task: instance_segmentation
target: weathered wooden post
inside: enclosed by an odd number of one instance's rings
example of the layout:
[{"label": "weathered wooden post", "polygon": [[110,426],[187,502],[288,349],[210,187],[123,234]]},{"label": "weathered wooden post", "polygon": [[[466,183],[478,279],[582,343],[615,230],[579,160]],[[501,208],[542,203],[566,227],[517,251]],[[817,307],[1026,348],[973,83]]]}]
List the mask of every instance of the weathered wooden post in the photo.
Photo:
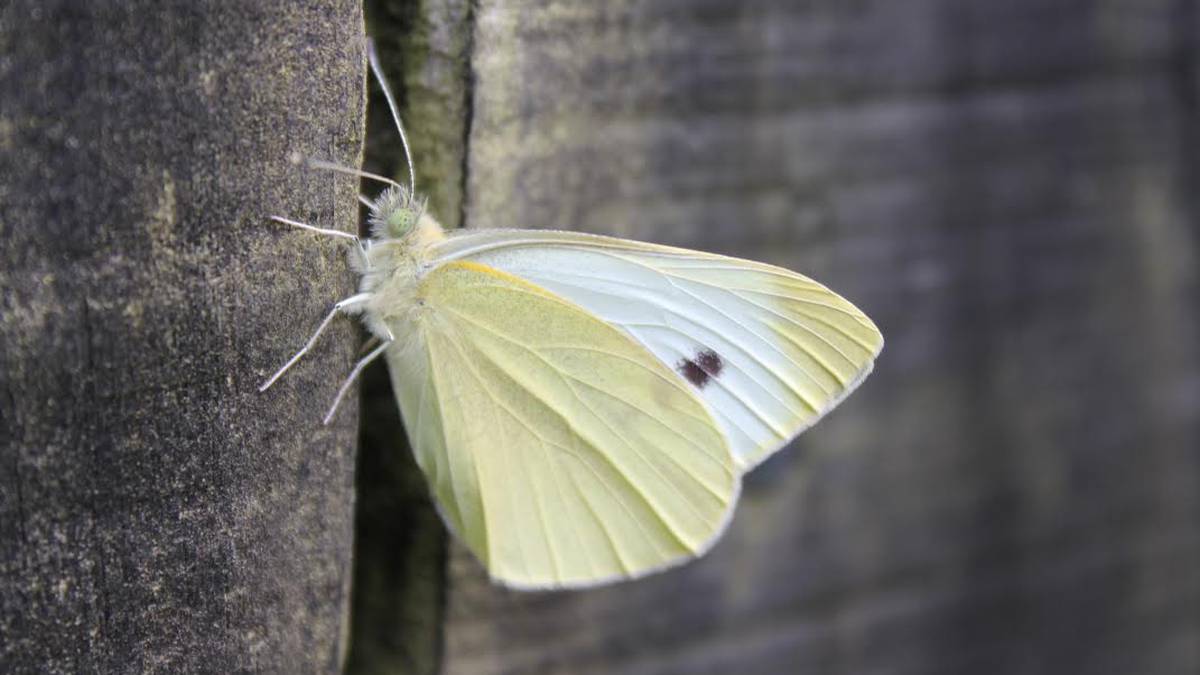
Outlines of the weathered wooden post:
[{"label": "weathered wooden post", "polygon": [[293,152],[356,165],[361,154],[363,110],[362,16],[357,2],[49,3],[18,1],[0,8],[0,450],[0,670],[7,673],[158,672],[338,672],[346,650],[356,406],[351,402],[328,429],[319,420],[351,363],[355,342],[350,324],[338,324],[315,352],[266,395],[257,385],[299,347],[331,303],[353,289],[338,246],[265,220],[272,213],[349,229],[357,224],[356,184],[289,164]]}]

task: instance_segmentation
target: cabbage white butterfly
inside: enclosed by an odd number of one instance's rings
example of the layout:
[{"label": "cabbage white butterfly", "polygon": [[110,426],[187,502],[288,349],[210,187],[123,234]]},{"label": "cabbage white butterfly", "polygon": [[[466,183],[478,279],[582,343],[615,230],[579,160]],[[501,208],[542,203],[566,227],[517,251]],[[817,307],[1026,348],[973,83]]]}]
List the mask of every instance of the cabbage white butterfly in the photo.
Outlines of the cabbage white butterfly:
[{"label": "cabbage white butterfly", "polygon": [[644,575],[701,555],[720,537],[737,501],[742,475],[818,420],[862,382],[883,344],[882,336],[868,317],[840,296],[804,276],[769,265],[701,252],[580,233],[531,230],[443,231],[415,194],[411,155],[395,104],[373,50],[368,46],[371,68],[382,85],[404,145],[410,175],[407,186],[376,175],[317,161],[312,165],[382,181],[389,185],[376,200],[367,200],[372,235],[368,240],[279,217],[278,222],[355,242],[351,263],[361,277],[359,293],[336,304],[304,347],[260,387],[264,391],[305,354],[337,313],[359,314],[378,343],[359,361],[340,389],[325,423],[364,366],[382,355],[386,359],[410,442],[443,518],[500,584],[523,589],[587,586]]}]

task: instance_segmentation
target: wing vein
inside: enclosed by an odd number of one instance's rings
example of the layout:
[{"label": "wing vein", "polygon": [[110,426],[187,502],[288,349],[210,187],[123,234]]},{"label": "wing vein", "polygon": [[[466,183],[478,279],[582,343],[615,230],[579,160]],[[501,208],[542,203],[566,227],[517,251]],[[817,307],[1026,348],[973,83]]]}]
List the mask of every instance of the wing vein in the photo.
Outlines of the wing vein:
[{"label": "wing vein", "polygon": [[[711,288],[716,291],[727,293],[747,303],[755,306],[779,317],[787,320],[818,337],[854,365],[854,361],[845,356],[839,349],[825,338],[811,329],[792,318],[784,316],[759,303],[744,297],[722,286],[700,279],[665,270],[645,263],[630,256],[601,250],[601,254],[610,256],[661,274],[669,280],[675,288],[679,289],[703,304],[717,311],[717,308],[700,297],[676,284],[673,279],[684,279],[693,283]],[[830,326],[859,344],[869,352],[873,351],[856,337],[840,328],[816,317],[811,317],[820,322]],[[797,298],[800,302],[804,300]]]},{"label": "wing vein", "polygon": [[[529,353],[540,361],[561,378],[568,378],[586,385],[619,401],[634,410],[641,410],[636,405],[617,395],[590,384],[583,380],[567,373],[533,349],[503,334],[491,327],[452,309],[446,308],[459,318],[470,323],[502,340],[516,347]],[[712,455],[707,449],[678,430],[649,415],[642,416],[654,422],[720,464],[721,459]],[[633,360],[626,359],[630,362],[645,371],[654,374],[652,370]],[[576,396],[576,400],[595,416],[600,418],[589,406]],[[701,419],[689,414],[692,418],[707,424],[710,421]],[[508,371],[492,359],[493,363],[503,370]],[[692,392],[685,390],[688,396],[695,396]],[[527,387],[523,387],[528,391],[533,392]],[[510,375],[516,382],[516,378]]]},{"label": "wing vein", "polygon": [[[781,383],[804,405],[814,411],[819,409],[788,381],[781,378],[752,351],[733,340],[726,339],[727,343]],[[832,394],[825,387],[792,358],[763,337],[743,324],[733,322],[791,364],[795,369],[806,375],[823,394],[828,395]],[[666,305],[658,305],[659,309],[677,318],[679,323],[685,323],[715,332],[712,328],[707,327],[692,319],[682,312]],[[631,326],[650,325],[665,328],[691,340],[693,336],[670,324],[644,324],[633,322],[616,322],[625,329]],[[750,381],[758,385],[764,393],[771,397],[784,408],[792,407],[759,383],[757,378],[740,368]],[[734,391],[722,383],[723,388],[740,401],[744,402],[749,396]],[[719,313],[728,320],[733,321],[729,316],[701,299],[695,298],[701,303]],[[775,432],[779,433],[774,422],[766,419],[760,415],[760,419]],[[621,298],[618,294],[593,289],[584,289],[591,292]],[[683,293],[694,298],[697,297],[676,285],[668,277],[668,282]],[[645,346],[647,341],[638,338],[639,343]]]},{"label": "wing vein", "polygon": [[[675,288],[691,297],[695,300],[719,313],[727,319],[737,324],[729,314],[705,300],[700,296],[675,282],[675,279],[685,279],[692,282],[732,296],[746,303],[792,323],[802,329],[812,334],[822,341],[853,365],[854,361],[848,358],[840,349],[826,338],[815,331],[792,318],[783,315],[763,305],[715,284],[701,280],[683,277],[659,270]],[[751,330],[747,329],[753,335],[797,366],[799,371],[809,374],[793,360],[767,340]],[[651,270],[655,268],[625,256],[617,256],[623,259]],[[827,369],[831,368],[809,350],[803,350]],[[834,373],[835,378],[844,385],[841,377]],[[805,399],[806,404],[813,405]]]},{"label": "wing vein", "polygon": [[[495,360],[485,353],[479,352],[480,356],[484,357],[515,383],[536,399],[549,411],[553,413],[573,432],[573,436],[585,440],[593,449],[591,455],[599,458],[611,467],[646,505],[649,511],[661,519],[658,509],[623,469],[604,453],[599,451],[598,446],[580,434],[565,416],[531,391],[518,380],[514,379],[512,374]],[[474,368],[461,345],[455,344],[457,349],[475,378],[496,404],[528,431],[531,436],[553,447],[565,452],[587,467],[588,463],[570,449],[543,437],[524,419],[495,396],[485,379]],[[648,542],[655,547],[656,541],[644,528],[641,522],[624,502],[620,494],[601,477],[599,473],[589,467],[599,482],[628,515]],[[687,546],[669,524],[663,521],[668,531],[681,545]]]},{"label": "wing vein", "polygon": [[[445,422],[443,418],[439,423],[439,427],[443,441],[443,451],[446,456],[446,473],[450,486],[450,497],[458,514],[458,526],[466,530],[468,526],[464,515],[465,511],[453,469],[454,459],[450,456],[451,444],[446,434]],[[439,409],[443,409],[441,396],[436,377],[436,370],[430,366],[429,373],[430,383],[433,393],[438,402]],[[485,562],[491,558],[491,553],[487,543],[491,540],[488,535],[485,515],[481,515],[485,520],[480,524],[484,541],[484,550],[480,554],[486,558]],[[481,502],[485,499],[483,493],[483,485],[478,482],[478,470],[472,457],[468,459],[476,475],[477,485]],[[481,514],[486,514],[486,509],[480,508]],[[432,361],[432,349],[428,353]],[[463,536],[469,536],[468,532],[463,532]]]},{"label": "wing vein", "polygon": [[[791,363],[801,373],[814,383],[818,389],[829,395],[822,384],[802,366],[771,342],[746,325],[736,321],[726,312],[694,292],[677,283],[676,279],[698,284],[731,295],[742,302],[789,321],[815,336],[844,358],[849,359],[833,344],[820,334],[789,317],[785,317],[758,303],[714,284],[678,275],[647,264],[634,258],[602,250],[600,254],[609,256],[660,274],[674,289],[719,314],[734,325],[742,328],[774,352]],[[808,407],[815,412],[820,408],[793,386],[788,380],[775,376],[778,381],[782,383],[799,399]],[[799,347],[844,386],[844,379],[826,363],[807,348]],[[736,346],[748,357],[769,372],[772,371],[750,350],[745,349],[731,341]],[[659,305],[660,309],[695,324],[679,311],[664,305]]]}]

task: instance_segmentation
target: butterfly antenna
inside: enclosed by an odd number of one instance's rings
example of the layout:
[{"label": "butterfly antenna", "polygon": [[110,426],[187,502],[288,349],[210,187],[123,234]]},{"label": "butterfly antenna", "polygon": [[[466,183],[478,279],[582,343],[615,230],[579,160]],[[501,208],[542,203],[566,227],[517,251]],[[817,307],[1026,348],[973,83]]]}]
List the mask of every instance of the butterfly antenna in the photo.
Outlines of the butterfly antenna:
[{"label": "butterfly antenna", "polygon": [[415,194],[415,171],[407,136],[401,122],[396,102],[384,76],[383,71],[376,52],[373,41],[368,39],[367,44],[367,51],[370,67],[381,87],[391,112],[402,143],[408,168],[410,195]]},{"label": "butterfly antenna", "polygon": [[296,153],[293,160],[297,162],[302,162],[311,168],[331,171],[359,177],[384,183],[396,187],[401,187],[399,183],[389,178],[376,174],[326,161],[313,158],[306,158]]}]

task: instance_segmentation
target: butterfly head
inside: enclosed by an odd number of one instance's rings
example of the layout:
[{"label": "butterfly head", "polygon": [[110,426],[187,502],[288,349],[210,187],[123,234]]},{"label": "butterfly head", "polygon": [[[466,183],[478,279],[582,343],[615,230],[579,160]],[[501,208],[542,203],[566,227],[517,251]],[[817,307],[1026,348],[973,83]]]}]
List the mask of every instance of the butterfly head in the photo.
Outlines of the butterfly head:
[{"label": "butterfly head", "polygon": [[372,237],[379,239],[403,239],[411,233],[421,220],[426,208],[426,199],[415,195],[403,186],[393,186],[386,189],[370,206],[370,221]]}]

